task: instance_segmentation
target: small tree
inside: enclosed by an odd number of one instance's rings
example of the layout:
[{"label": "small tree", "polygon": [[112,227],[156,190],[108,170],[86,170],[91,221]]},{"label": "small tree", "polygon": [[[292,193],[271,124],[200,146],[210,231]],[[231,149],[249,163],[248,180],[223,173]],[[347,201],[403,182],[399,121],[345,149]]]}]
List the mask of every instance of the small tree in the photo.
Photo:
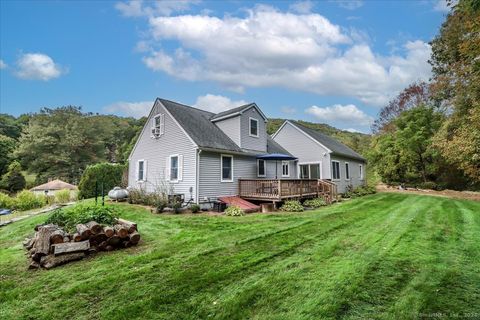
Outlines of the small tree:
[{"label": "small tree", "polygon": [[105,194],[116,186],[122,186],[122,178],[125,166],[117,164],[105,163],[101,163],[89,166],[88,166],[81,177],[79,185],[79,199],[90,198],[95,196],[96,182],[98,185],[98,192],[100,192],[103,183],[104,194]]},{"label": "small tree", "polygon": [[1,187],[11,192],[16,192],[24,189],[26,184],[26,180],[21,171],[21,164],[17,161],[13,161],[8,167],[8,172],[3,175],[0,183]]}]

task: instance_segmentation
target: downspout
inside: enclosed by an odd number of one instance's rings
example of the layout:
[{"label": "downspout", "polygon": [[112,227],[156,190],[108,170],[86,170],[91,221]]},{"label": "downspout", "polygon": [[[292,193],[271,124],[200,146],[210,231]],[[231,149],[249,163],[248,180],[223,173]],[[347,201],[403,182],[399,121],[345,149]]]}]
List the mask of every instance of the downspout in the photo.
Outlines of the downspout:
[{"label": "downspout", "polygon": [[199,181],[200,173],[199,175],[200,161],[200,155],[202,151],[201,149],[196,149],[196,189],[195,187],[196,191],[195,190],[196,195],[195,196],[196,204],[199,204]]}]

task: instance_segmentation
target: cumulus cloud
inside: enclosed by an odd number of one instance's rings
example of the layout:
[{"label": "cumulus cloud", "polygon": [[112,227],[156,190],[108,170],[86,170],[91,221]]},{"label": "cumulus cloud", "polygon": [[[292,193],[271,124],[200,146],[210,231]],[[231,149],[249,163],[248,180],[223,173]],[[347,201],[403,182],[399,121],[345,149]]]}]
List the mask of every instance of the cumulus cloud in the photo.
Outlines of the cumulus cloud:
[{"label": "cumulus cloud", "polygon": [[311,12],[314,6],[314,4],[312,1],[308,0],[304,1],[302,1],[296,2],[290,5],[289,8],[291,10],[298,13],[302,14],[306,14]]},{"label": "cumulus cloud", "polygon": [[447,0],[435,0],[434,3],[434,10],[437,11],[446,13],[450,12],[451,8],[458,3],[458,0],[452,0],[450,6],[448,4]]},{"label": "cumulus cloud", "polygon": [[138,17],[145,16],[162,15],[168,16],[175,12],[179,12],[188,11],[192,5],[197,4],[201,1],[197,0],[181,0],[183,1],[175,0],[161,0],[151,1],[135,0],[131,0],[126,2],[120,2],[116,3],[115,8],[121,12],[123,16],[130,17]]},{"label": "cumulus cloud", "polygon": [[7,64],[1,59],[0,60],[0,70],[3,69],[7,68]]},{"label": "cumulus cloud", "polygon": [[294,114],[298,111],[296,109],[292,107],[284,106],[285,107],[281,107],[280,110],[282,113],[290,115],[293,114]]},{"label": "cumulus cloud", "polygon": [[15,73],[18,77],[22,79],[33,80],[38,80],[47,81],[58,77],[66,72],[62,67],[54,62],[52,58],[45,54],[39,53],[27,53],[20,56],[16,63],[17,68]]},{"label": "cumulus cloud", "polygon": [[153,101],[128,102],[120,101],[107,106],[103,108],[105,112],[114,113],[119,113],[126,116],[132,116],[130,117],[140,118],[148,115],[153,105]]},{"label": "cumulus cloud", "polygon": [[[306,13],[282,12],[270,6],[258,5],[251,9],[246,9],[246,15],[241,17],[229,15],[222,17],[203,15],[149,16],[148,21],[151,47],[142,58],[145,65],[152,70],[165,73],[177,78],[189,81],[212,81],[237,92],[241,92],[250,87],[279,87],[325,95],[342,95],[356,98],[369,105],[380,106],[384,104],[399,91],[413,81],[429,79],[431,72],[431,68],[427,61],[431,51],[430,46],[422,41],[412,41],[405,43],[399,51],[388,55],[375,54],[360,31],[342,27],[315,13]],[[178,44],[176,48],[169,49],[161,44],[165,41]]]},{"label": "cumulus cloud", "polygon": [[345,105],[335,104],[336,105],[325,107],[312,106],[304,111],[317,119],[324,122],[347,125],[364,126],[370,126],[374,118],[366,114],[361,110],[352,104]]},{"label": "cumulus cloud", "polygon": [[217,113],[231,109],[248,103],[243,100],[234,101],[227,97],[219,95],[207,94],[206,95],[197,97],[194,107],[215,113]]},{"label": "cumulus cloud", "polygon": [[333,2],[335,2],[341,7],[348,10],[354,10],[359,8],[363,6],[364,2],[361,0],[336,0]]}]

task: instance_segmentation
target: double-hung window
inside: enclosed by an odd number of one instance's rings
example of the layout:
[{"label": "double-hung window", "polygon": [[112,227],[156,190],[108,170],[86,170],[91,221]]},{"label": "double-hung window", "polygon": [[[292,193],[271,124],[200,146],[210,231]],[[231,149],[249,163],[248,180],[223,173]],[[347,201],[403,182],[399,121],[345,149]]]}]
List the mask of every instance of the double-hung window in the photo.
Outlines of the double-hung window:
[{"label": "double-hung window", "polygon": [[266,173],[265,160],[259,159],[257,165],[258,170],[257,172],[257,176],[260,177],[265,177],[266,175]]},{"label": "double-hung window", "polygon": [[233,182],[233,156],[229,155],[221,155],[221,182]]},{"label": "double-hung window", "polygon": [[170,180],[173,181],[178,181],[179,175],[179,157],[176,155],[170,157]]},{"label": "double-hung window", "polygon": [[144,181],[145,179],[145,161],[143,160],[138,160],[137,165],[137,181]]},{"label": "double-hung window", "polygon": [[338,161],[332,161],[332,180],[339,180],[340,178],[340,162]]},{"label": "double-hung window", "polygon": [[363,166],[361,163],[359,166],[359,176],[360,180],[363,180],[364,179],[363,174],[364,176],[363,171]]},{"label": "double-hung window", "polygon": [[349,165],[349,164],[347,161],[345,164],[345,178],[346,180],[350,180]]},{"label": "double-hung window", "polygon": [[255,137],[259,137],[258,130],[258,120],[253,118],[249,118],[249,135]]},{"label": "double-hung window", "polygon": [[290,176],[289,171],[289,161],[282,161],[282,177],[288,177]]}]

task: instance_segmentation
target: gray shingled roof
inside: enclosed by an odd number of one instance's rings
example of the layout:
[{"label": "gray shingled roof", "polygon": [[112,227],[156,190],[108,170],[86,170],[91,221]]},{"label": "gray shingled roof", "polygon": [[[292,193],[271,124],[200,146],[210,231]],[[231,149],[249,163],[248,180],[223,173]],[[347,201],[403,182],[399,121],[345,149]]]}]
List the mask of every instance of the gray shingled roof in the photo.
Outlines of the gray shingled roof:
[{"label": "gray shingled roof", "polygon": [[290,153],[275,141],[269,136],[267,138],[267,153],[270,154],[277,153],[282,154],[289,155],[293,157],[294,156]]},{"label": "gray shingled roof", "polygon": [[159,99],[160,101],[170,113],[178,122],[199,147],[218,149],[233,151],[238,152],[242,152],[242,149],[221,130],[213,123],[209,120],[216,114],[188,106],[164,99]]},{"label": "gray shingled roof", "polygon": [[255,103],[249,103],[235,108],[224,111],[214,115],[211,119],[212,120],[214,120],[228,115],[238,113],[243,111],[246,109],[251,107]]},{"label": "gray shingled roof", "polygon": [[334,155],[344,156],[345,157],[365,161],[365,158],[347,146],[341,143],[327,135],[324,134],[316,130],[307,127],[295,121],[292,121],[293,124],[306,133],[314,139],[326,147],[331,150]]}]

